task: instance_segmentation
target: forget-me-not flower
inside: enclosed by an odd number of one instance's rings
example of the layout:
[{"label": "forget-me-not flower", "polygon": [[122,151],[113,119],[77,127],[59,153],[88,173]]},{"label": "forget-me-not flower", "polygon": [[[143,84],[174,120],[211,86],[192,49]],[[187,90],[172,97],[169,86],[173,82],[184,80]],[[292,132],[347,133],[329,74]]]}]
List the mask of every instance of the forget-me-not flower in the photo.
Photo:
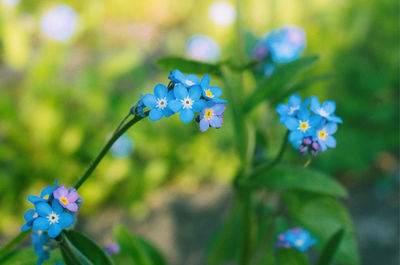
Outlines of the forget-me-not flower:
[{"label": "forget-me-not flower", "polygon": [[277,106],[276,110],[277,112],[280,116],[279,122],[283,125],[288,118],[289,117],[293,117],[297,114],[300,109],[306,109],[309,103],[309,99],[305,98],[303,102],[300,96],[296,94],[294,94],[290,96],[288,100],[288,104],[284,104],[282,103]]},{"label": "forget-me-not flower", "polygon": [[35,231],[35,229],[31,235],[31,245],[33,246],[35,254],[39,256],[37,261],[37,265],[38,265],[42,264],[45,260],[49,259],[50,255],[49,251],[50,249],[49,245],[50,243],[50,239],[47,233],[45,232],[39,231]]},{"label": "forget-me-not flower", "polygon": [[336,141],[334,137],[332,136],[337,130],[337,124],[335,123],[330,122],[322,126],[316,130],[316,140],[319,144],[321,148],[322,151],[326,151],[327,147],[334,148],[336,147]]},{"label": "forget-me-not flower", "polygon": [[48,186],[43,189],[40,194],[40,197],[33,195],[29,195],[27,200],[34,204],[36,203],[43,202],[48,202],[51,198],[54,190],[58,188],[58,178],[53,186]]},{"label": "forget-me-not flower", "polygon": [[56,189],[53,193],[55,199],[57,199],[61,206],[73,212],[77,212],[78,210],[77,200],[79,199],[79,196],[75,189],[73,188],[69,190],[63,185],[60,186],[60,187]]},{"label": "forget-me-not flower", "polygon": [[280,248],[294,248],[302,252],[305,252],[308,248],[317,243],[317,239],[313,238],[312,237],[309,231],[299,228],[288,229],[285,233],[279,235],[278,238],[277,247]]},{"label": "forget-me-not flower", "polygon": [[180,84],[188,88],[192,86],[197,85],[200,83],[200,80],[198,76],[194,74],[189,74],[185,76],[183,73],[176,69],[176,70],[170,72],[169,76],[168,78],[173,82],[177,84]]},{"label": "forget-me-not flower", "polygon": [[316,96],[312,96],[311,99],[310,107],[311,111],[312,111],[317,114],[331,122],[338,123],[343,123],[342,119],[334,114],[336,107],[336,103],[333,101],[326,101],[321,104]]},{"label": "forget-me-not flower", "polygon": [[194,117],[194,113],[202,110],[205,105],[205,100],[200,99],[202,92],[200,85],[196,85],[189,88],[189,90],[185,87],[181,85],[176,85],[173,90],[175,95],[176,99],[171,101],[169,104],[170,109],[175,113],[179,113],[179,117],[183,123],[187,123],[191,121]]},{"label": "forget-me-not flower", "polygon": [[170,102],[174,99],[172,93],[173,92],[169,93],[167,87],[161,84],[157,84],[154,89],[154,95],[152,94],[146,94],[142,99],[143,102],[146,107],[151,108],[149,115],[150,120],[155,121],[160,120],[163,116],[168,117],[174,114],[173,113],[170,109],[169,106]]},{"label": "forget-me-not flower", "polygon": [[72,214],[64,211],[58,200],[53,200],[51,207],[48,203],[42,202],[35,204],[35,209],[38,215],[38,217],[34,220],[33,224],[33,228],[36,230],[44,231],[48,230],[48,235],[53,238],[57,237],[61,232],[63,228],[68,228],[74,222],[74,218]]},{"label": "forget-me-not flower", "polygon": [[212,100],[216,102],[217,103],[226,103],[227,101],[219,98],[222,94],[222,89],[219,87],[211,86],[210,88],[210,78],[208,74],[204,75],[200,83],[200,85],[202,89],[202,94],[205,99]]},{"label": "forget-me-not flower", "polygon": [[21,232],[27,231],[28,230],[32,228],[34,220],[38,217],[38,216],[34,209],[29,209],[25,212],[24,217],[25,223],[21,228]]},{"label": "forget-me-not flower", "polygon": [[225,109],[226,108],[224,104],[211,102],[207,102],[206,105],[202,111],[201,110],[199,125],[202,132],[206,131],[210,126],[216,128],[220,128],[222,125],[223,121],[222,117],[223,117]]}]

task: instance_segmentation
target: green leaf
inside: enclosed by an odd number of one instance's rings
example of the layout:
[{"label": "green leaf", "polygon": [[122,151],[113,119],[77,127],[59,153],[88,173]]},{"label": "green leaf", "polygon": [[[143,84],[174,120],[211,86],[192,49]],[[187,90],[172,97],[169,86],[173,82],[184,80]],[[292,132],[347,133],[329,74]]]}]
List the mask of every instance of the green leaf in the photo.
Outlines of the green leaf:
[{"label": "green leaf", "polygon": [[318,56],[310,56],[301,58],[291,63],[286,64],[278,66],[276,72],[269,78],[262,80],[256,90],[250,95],[245,104],[244,109],[245,112],[249,112],[255,107],[263,101],[269,99],[273,95],[277,93],[282,93],[290,87],[297,76],[312,65],[318,60]]},{"label": "green leaf", "polygon": [[129,230],[122,226],[118,226],[115,230],[115,236],[121,248],[121,254],[115,255],[115,259],[121,261],[117,264],[123,263],[125,264],[146,265],[165,265],[166,263],[163,257],[159,251],[147,241],[141,238],[133,236]]},{"label": "green leaf", "polygon": [[[27,247],[12,252],[7,255],[1,259],[0,260],[0,264],[5,265],[16,265],[14,264],[23,265],[33,265],[37,263],[38,256],[34,253],[33,247]],[[54,265],[56,261],[61,262],[62,262],[62,257],[60,251],[57,249],[50,252],[50,259],[43,262],[42,265]]]},{"label": "green leaf", "polygon": [[306,255],[295,249],[289,248],[287,249],[283,248],[279,248],[277,256],[279,265],[309,265]]},{"label": "green leaf", "polygon": [[343,197],[347,197],[347,192],[343,186],[333,178],[322,172],[310,169],[306,169],[298,167],[278,166],[262,173],[254,178],[254,180],[248,180],[244,183],[252,187],[261,188],[259,187],[275,188],[293,190],[300,190],[313,192]]},{"label": "green leaf", "polygon": [[167,71],[173,71],[174,69],[178,69],[184,73],[205,74],[212,74],[217,76],[221,76],[220,66],[216,64],[205,63],[198,61],[190,60],[182,58],[176,57],[164,57],[166,58],[161,58],[157,60],[157,64]]},{"label": "green leaf", "polygon": [[318,239],[319,243],[316,247],[320,249],[329,240],[332,235],[342,227],[346,230],[343,239],[340,244],[334,259],[339,263],[347,265],[359,265],[360,262],[356,243],[354,227],[351,219],[347,211],[339,201],[330,196],[315,194],[316,193],[300,192],[286,192],[284,195],[284,199],[291,217],[293,218],[296,224],[310,231],[312,235]]},{"label": "green leaf", "polygon": [[74,260],[79,260],[80,264],[107,265],[112,265],[113,263],[101,248],[90,239],[86,236],[76,231],[72,230],[63,230],[64,241],[60,245],[64,259],[67,265],[76,265],[77,262]]},{"label": "green leaf", "polygon": [[345,229],[341,228],[333,235],[325,245],[323,249],[319,259],[317,263],[317,265],[329,265],[333,262],[333,258],[341,242],[344,235]]}]

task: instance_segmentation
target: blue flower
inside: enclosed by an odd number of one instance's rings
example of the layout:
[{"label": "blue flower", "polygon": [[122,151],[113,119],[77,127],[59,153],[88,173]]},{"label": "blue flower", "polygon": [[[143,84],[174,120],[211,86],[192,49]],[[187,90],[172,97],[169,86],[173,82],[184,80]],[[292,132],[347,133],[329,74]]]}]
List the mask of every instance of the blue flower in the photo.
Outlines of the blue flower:
[{"label": "blue flower", "polygon": [[40,194],[40,197],[33,195],[29,195],[27,200],[34,204],[41,202],[47,202],[51,199],[54,189],[55,191],[58,187],[58,178],[53,186],[48,186],[43,189]]},{"label": "blue flower", "polygon": [[337,124],[335,123],[327,123],[320,128],[316,130],[316,140],[320,146],[322,151],[326,151],[327,147],[334,148],[336,147],[336,141],[334,137],[332,136],[337,130]]},{"label": "blue flower", "polygon": [[34,230],[44,231],[48,230],[48,235],[53,238],[57,237],[61,232],[63,228],[68,228],[74,221],[73,215],[68,212],[64,212],[63,208],[57,200],[52,200],[52,207],[48,203],[42,202],[35,204],[35,209],[38,215],[38,217],[34,220],[33,225]]},{"label": "blue flower", "polygon": [[24,215],[25,224],[21,227],[21,232],[22,232],[26,231],[32,228],[34,220],[35,220],[38,215],[37,214],[34,209],[30,209],[26,211]]},{"label": "blue flower", "polygon": [[302,103],[302,100],[300,96],[296,94],[294,94],[290,96],[288,100],[288,104],[284,104],[282,103],[278,105],[276,109],[277,113],[281,116],[279,120],[280,124],[284,124],[288,117],[293,117],[297,114],[300,109],[306,109],[309,103],[309,99],[307,97]]},{"label": "blue flower", "polygon": [[309,110],[305,109],[300,109],[295,117],[290,116],[286,118],[284,123],[287,128],[291,131],[289,135],[289,140],[295,148],[299,148],[301,144],[304,137],[314,136],[317,128],[323,119],[318,115],[311,115]]},{"label": "blue flower", "polygon": [[299,228],[294,228],[289,230],[288,230],[284,233],[279,235],[278,238],[277,247],[282,248],[294,248],[302,252],[305,252],[308,248],[317,243],[317,239],[311,237],[311,235],[309,231]]},{"label": "blue flower", "polygon": [[336,107],[336,105],[334,101],[326,101],[321,104],[316,96],[312,96],[311,99],[310,109],[315,113],[321,116],[331,122],[338,123],[343,123],[342,119],[334,114]]},{"label": "blue flower", "polygon": [[202,90],[200,86],[198,85],[190,87],[189,90],[185,87],[181,85],[174,86],[174,94],[176,99],[171,101],[169,105],[170,109],[176,113],[180,112],[179,117],[183,123],[187,123],[191,121],[194,117],[194,112],[200,112],[205,105],[205,100],[201,99]]},{"label": "blue flower", "polygon": [[210,78],[207,74],[205,75],[204,75],[200,83],[200,85],[202,89],[202,93],[203,97],[209,100],[212,100],[217,103],[227,103],[227,100],[221,99],[218,98],[222,95],[222,89],[219,87],[211,86],[213,87],[208,86],[210,85]]},{"label": "blue flower", "polygon": [[200,83],[200,81],[199,77],[193,74],[188,74],[186,77],[183,73],[176,69],[177,70],[171,71],[168,78],[173,82],[177,84],[180,84],[188,88],[192,86],[196,85]]},{"label": "blue flower", "polygon": [[45,260],[49,259],[50,255],[49,250],[50,239],[47,233],[45,232],[38,231],[34,231],[31,235],[31,240],[32,238],[31,244],[34,248],[34,252],[39,256],[37,261],[37,265],[43,264],[44,260]]},{"label": "blue flower", "polygon": [[279,63],[288,63],[296,60],[301,54],[304,51],[306,43],[305,32],[302,28],[290,26],[283,27],[271,30],[266,37],[265,42],[268,48],[272,61]]},{"label": "blue flower", "polygon": [[202,132],[206,131],[210,126],[215,128],[219,128],[221,127],[223,122],[222,118],[224,114],[225,108],[226,108],[224,104],[216,103],[209,101],[211,102],[207,102],[205,107],[204,108],[201,112],[199,125]]},{"label": "blue flower", "polygon": [[149,108],[152,108],[149,114],[149,116],[150,120],[155,121],[160,120],[163,116],[168,117],[172,115],[173,115],[173,113],[168,106],[169,106],[170,102],[174,99],[172,93],[168,93],[168,91],[167,87],[161,84],[157,84],[154,89],[154,95],[152,94],[146,94],[143,98],[142,100],[144,105]]}]

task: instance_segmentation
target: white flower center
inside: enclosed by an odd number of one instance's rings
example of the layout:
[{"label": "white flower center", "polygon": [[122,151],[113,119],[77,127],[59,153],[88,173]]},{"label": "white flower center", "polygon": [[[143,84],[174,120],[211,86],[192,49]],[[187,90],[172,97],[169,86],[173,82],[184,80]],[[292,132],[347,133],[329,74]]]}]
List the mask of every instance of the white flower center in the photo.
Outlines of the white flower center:
[{"label": "white flower center", "polygon": [[300,247],[301,246],[304,244],[304,241],[300,239],[299,239],[295,241],[295,245]]},{"label": "white flower center", "polygon": [[297,107],[290,107],[290,111],[289,111],[288,115],[292,115],[294,112],[300,108],[300,106],[295,106]]},{"label": "white flower center", "polygon": [[189,86],[195,85],[195,83],[189,80],[185,80],[185,83]]},{"label": "white flower center", "polygon": [[59,222],[59,215],[58,215],[52,211],[53,212],[46,217],[49,220],[50,224],[57,223]]},{"label": "white flower center", "polygon": [[156,102],[157,102],[156,108],[157,107],[159,109],[163,110],[167,105],[167,101],[166,97],[162,98],[158,98]]},{"label": "white flower center", "polygon": [[330,115],[322,108],[321,107],[318,111],[318,114],[323,117],[327,117]]},{"label": "white flower center", "polygon": [[304,132],[310,128],[311,127],[308,122],[309,121],[304,121],[304,122],[300,120],[299,122],[299,126],[298,129],[303,131]]},{"label": "white flower center", "polygon": [[187,96],[185,99],[181,100],[184,109],[186,108],[191,109],[193,104],[193,100]]},{"label": "white flower center", "polygon": [[37,216],[39,215],[35,212],[33,216],[33,218],[39,217]]}]

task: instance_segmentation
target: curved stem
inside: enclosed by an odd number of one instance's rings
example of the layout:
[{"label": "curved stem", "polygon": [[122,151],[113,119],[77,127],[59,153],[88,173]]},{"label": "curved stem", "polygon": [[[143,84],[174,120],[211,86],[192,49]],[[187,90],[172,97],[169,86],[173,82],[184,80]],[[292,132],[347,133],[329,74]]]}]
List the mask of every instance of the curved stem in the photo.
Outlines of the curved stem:
[{"label": "curved stem", "polygon": [[131,114],[131,112],[129,112],[123,119],[120,123],[117,128],[114,132],[115,135],[130,116]]},{"label": "curved stem", "polygon": [[255,178],[261,173],[265,171],[270,169],[280,162],[282,158],[286,148],[288,142],[288,138],[289,132],[288,130],[285,135],[280,149],[277,155],[270,163],[262,165],[259,166],[254,169],[250,176],[250,178]]},{"label": "curved stem", "polygon": [[[106,154],[118,138],[126,131],[132,126],[143,118],[139,115],[135,115],[130,121],[126,123],[123,127],[116,131],[93,161],[92,161],[87,169],[78,182],[75,186],[75,189],[78,190],[83,183],[87,180],[95,169]],[[147,117],[148,112],[144,113]]]}]

